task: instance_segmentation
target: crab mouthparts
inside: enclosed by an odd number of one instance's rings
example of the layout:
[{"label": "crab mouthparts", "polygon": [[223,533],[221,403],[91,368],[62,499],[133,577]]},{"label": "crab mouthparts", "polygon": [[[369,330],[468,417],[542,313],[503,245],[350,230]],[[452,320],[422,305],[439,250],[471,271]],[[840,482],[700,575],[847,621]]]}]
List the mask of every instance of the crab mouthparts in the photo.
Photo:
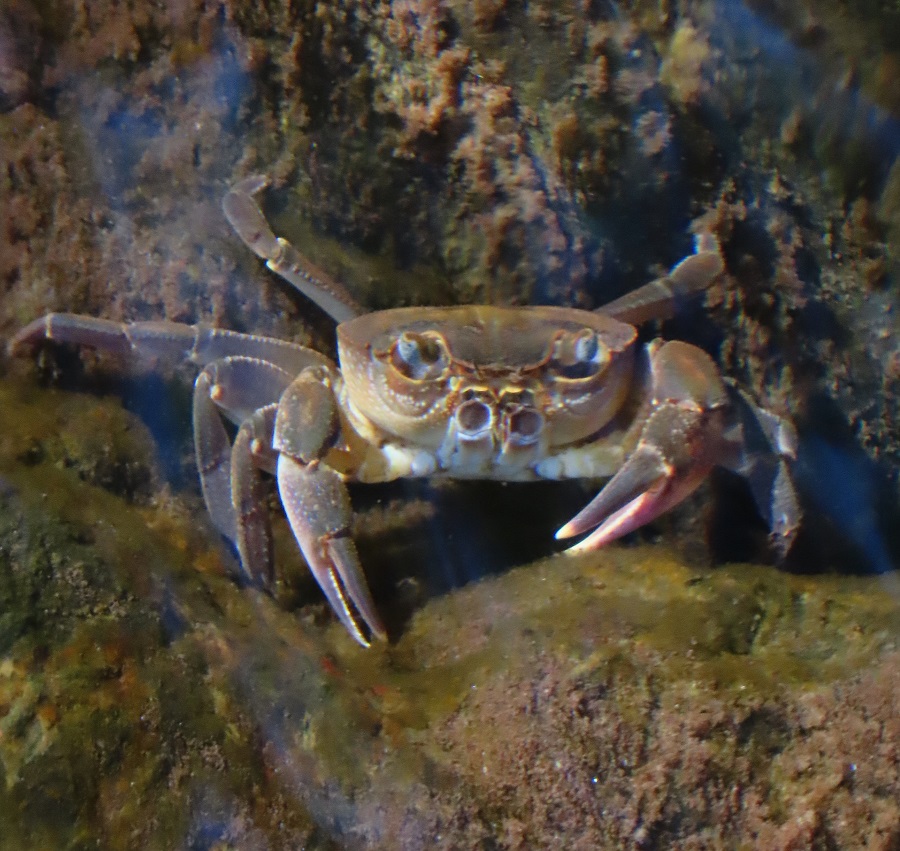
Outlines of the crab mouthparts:
[{"label": "crab mouthparts", "polygon": [[495,466],[510,470],[521,469],[537,459],[544,426],[544,417],[536,408],[516,403],[503,404],[480,398],[474,398],[461,402],[450,422],[447,437],[439,453],[443,467],[458,473],[482,471]]}]

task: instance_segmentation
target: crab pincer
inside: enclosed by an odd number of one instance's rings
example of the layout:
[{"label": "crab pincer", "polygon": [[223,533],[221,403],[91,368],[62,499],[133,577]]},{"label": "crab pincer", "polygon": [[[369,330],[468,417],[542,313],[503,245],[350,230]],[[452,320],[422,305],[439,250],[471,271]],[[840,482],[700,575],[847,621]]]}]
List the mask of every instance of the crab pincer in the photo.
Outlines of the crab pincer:
[{"label": "crab pincer", "polygon": [[351,536],[352,508],[346,486],[337,472],[320,462],[337,441],[339,433],[339,416],[329,377],[314,368],[303,372],[283,394],[276,417],[272,446],[278,453],[276,476],[281,500],[294,535],[308,565],[331,606],[350,634],[363,646],[369,646],[371,637],[386,640],[386,634],[365,580],[354,541]]},{"label": "crab pincer", "polygon": [[572,553],[592,551],[646,524],[669,510],[690,495],[703,481],[715,465],[723,462],[727,456],[724,409],[728,394],[710,357],[695,347],[674,340],[657,346],[650,351],[651,389],[647,411],[635,448],[623,465],[594,499],[555,534],[559,540],[592,531],[586,538],[568,549]]}]

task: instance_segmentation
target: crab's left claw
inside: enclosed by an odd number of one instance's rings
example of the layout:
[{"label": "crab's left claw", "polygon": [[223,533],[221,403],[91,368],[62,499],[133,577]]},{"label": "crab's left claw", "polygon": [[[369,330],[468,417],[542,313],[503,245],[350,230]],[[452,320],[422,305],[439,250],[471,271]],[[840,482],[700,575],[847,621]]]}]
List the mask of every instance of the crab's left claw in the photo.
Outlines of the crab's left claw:
[{"label": "crab's left claw", "polygon": [[648,523],[687,497],[706,477],[714,465],[721,462],[726,451],[724,408],[729,398],[713,361],[700,349],[681,342],[669,342],[656,347],[651,353],[651,388],[649,406],[635,449],[622,467],[591,503],[556,533],[558,539],[571,537],[593,530],[586,538],[568,550],[573,553],[591,551]]},{"label": "crab's left claw", "polygon": [[692,493],[707,476],[715,462],[711,451],[719,444],[722,432],[720,411],[705,411],[689,403],[663,403],[652,413],[643,431],[639,444],[623,466],[591,503],[556,533],[558,539],[571,537],[593,529],[590,535],[568,550],[573,553],[592,551],[650,522],[676,505]]}]

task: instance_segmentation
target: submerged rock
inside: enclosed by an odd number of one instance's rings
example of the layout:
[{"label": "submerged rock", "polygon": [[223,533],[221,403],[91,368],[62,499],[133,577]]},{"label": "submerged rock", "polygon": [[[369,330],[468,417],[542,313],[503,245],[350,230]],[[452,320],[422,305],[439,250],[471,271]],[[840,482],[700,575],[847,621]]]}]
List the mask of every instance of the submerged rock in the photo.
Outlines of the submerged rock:
[{"label": "submerged rock", "polygon": [[[374,581],[394,634],[393,642],[364,651],[336,623],[310,582],[302,578],[284,605],[227,579],[235,564],[209,525],[195,523],[198,496],[170,497],[152,504],[99,487],[79,474],[87,462],[61,464],[47,451],[22,455],[21,447],[39,444],[48,418],[91,405],[107,419],[142,430],[115,402],[31,389],[22,404],[4,383],[0,433],[16,436],[0,443],[0,641],[0,806],[6,831],[21,847],[72,847],[91,838],[107,847],[179,847],[209,840],[235,847],[496,848],[573,847],[758,847],[896,847],[900,822],[896,698],[900,690],[900,596],[887,577],[799,577],[752,565],[697,569],[663,546],[615,547],[590,557],[557,556],[435,595],[425,590],[411,607],[395,605],[424,562],[396,587]],[[360,520],[364,550],[393,535],[400,515],[372,511]],[[413,530],[434,520],[413,510],[403,520]],[[413,546],[418,558],[440,558],[439,550]]]}]

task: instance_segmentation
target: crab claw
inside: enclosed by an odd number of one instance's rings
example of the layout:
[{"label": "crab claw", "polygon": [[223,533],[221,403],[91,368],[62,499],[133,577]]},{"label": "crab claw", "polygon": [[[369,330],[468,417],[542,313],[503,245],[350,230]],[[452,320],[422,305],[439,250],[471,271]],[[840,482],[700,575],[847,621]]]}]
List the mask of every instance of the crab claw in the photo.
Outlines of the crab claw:
[{"label": "crab claw", "polygon": [[363,646],[370,646],[370,637],[386,640],[386,634],[365,580],[351,533],[352,509],[348,492],[339,474],[320,461],[336,440],[339,428],[336,404],[328,375],[316,369],[307,369],[299,375],[282,395],[276,415],[272,446],[279,453],[276,469],[276,476],[282,503],[294,535],[310,569],[333,609],[350,634]]},{"label": "crab claw", "polygon": [[[706,477],[713,467],[703,442],[708,438],[715,442],[717,426],[711,422],[717,418],[706,414],[696,408],[674,405],[664,405],[655,411],[645,427],[645,433],[634,452],[613,478],[584,509],[556,533],[557,539],[569,538],[593,529],[589,536],[568,550],[572,553],[592,551],[650,522],[676,505],[692,493]],[[647,432],[658,432],[671,427],[671,435],[660,442]]]},{"label": "crab claw", "polygon": [[332,608],[351,635],[363,646],[368,647],[370,643],[367,633],[384,641],[386,634],[363,576],[354,542],[350,534],[351,508],[346,488],[336,472],[318,463],[304,465],[287,455],[281,454],[277,466],[277,479],[282,502],[295,537],[311,570]]},{"label": "crab claw", "polygon": [[590,535],[567,551],[573,553],[592,551],[646,524],[681,502],[697,488],[724,453],[724,425],[723,407],[727,393],[710,358],[698,348],[678,343],[667,343],[651,351],[652,386],[648,412],[635,449],[618,472],[586,507],[556,533],[556,539],[565,539],[593,530]]}]

